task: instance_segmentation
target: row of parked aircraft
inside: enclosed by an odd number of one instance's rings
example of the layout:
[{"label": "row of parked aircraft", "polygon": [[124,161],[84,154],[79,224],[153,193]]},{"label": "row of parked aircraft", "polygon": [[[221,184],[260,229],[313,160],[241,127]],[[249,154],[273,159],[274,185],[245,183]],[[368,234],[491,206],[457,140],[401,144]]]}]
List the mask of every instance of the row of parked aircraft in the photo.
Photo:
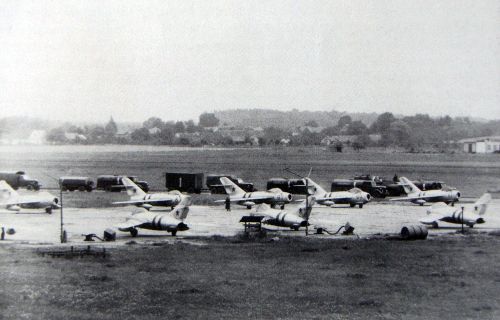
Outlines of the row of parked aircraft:
[{"label": "row of parked aircraft", "polygon": [[[295,230],[307,226],[310,213],[314,204],[328,206],[336,204],[348,204],[352,207],[357,205],[361,208],[371,200],[371,195],[356,188],[346,191],[328,192],[308,177],[306,179],[310,194],[305,201],[300,199],[300,203],[292,204],[285,210],[285,205],[293,202],[293,195],[276,188],[266,191],[246,192],[240,188],[228,178],[222,176],[220,180],[228,195],[227,200],[217,200],[216,202],[232,202],[250,208],[257,206],[249,215],[260,217],[262,223],[283,227],[288,227]],[[158,230],[166,230],[174,235],[179,231],[190,229],[184,222],[187,216],[191,202],[190,196],[174,191],[158,193],[146,193],[126,176],[121,179],[126,187],[129,200],[113,203],[135,205],[139,207],[127,218],[126,222],[116,227],[121,231],[130,232],[132,236],[136,236],[139,228]],[[459,200],[461,193],[457,190],[442,190],[422,191],[406,178],[401,176],[400,181],[408,196],[389,199],[393,201],[407,201],[421,205],[427,202],[438,202],[427,211],[428,215],[419,222],[438,228],[440,222],[457,223],[463,223],[471,227],[477,223],[484,223],[482,216],[486,211],[487,205],[491,198],[489,194],[483,195],[474,205],[473,210],[463,212],[459,209],[447,206]],[[22,208],[44,208],[47,213],[60,207],[58,198],[47,192],[39,193],[35,195],[20,195],[4,181],[0,181],[0,205],[10,210],[18,211]],[[153,213],[148,210],[156,206],[173,208],[170,212],[160,213]]]}]

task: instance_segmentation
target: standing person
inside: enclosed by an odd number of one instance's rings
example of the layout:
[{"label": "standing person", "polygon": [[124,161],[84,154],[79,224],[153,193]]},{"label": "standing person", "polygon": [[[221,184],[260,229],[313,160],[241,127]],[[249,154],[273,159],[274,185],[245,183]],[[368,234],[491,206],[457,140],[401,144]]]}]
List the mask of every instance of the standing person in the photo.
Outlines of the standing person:
[{"label": "standing person", "polygon": [[231,211],[231,207],[230,198],[228,195],[225,200],[225,207],[228,212]]},{"label": "standing person", "polygon": [[396,183],[400,182],[399,181],[399,178],[396,173],[393,178],[393,182]]},{"label": "standing person", "polygon": [[1,233],[0,240],[4,240],[5,238],[5,228],[4,227],[0,228],[2,229]]}]

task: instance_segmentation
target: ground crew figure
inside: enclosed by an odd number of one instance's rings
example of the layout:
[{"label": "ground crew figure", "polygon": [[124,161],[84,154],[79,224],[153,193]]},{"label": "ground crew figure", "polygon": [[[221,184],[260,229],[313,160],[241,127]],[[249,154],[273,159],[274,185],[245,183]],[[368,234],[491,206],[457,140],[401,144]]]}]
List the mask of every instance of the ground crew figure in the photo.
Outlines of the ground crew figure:
[{"label": "ground crew figure", "polygon": [[6,228],[2,227],[1,236],[0,235],[0,240],[4,240],[5,238],[5,229]]},{"label": "ground crew figure", "polygon": [[231,211],[231,207],[230,198],[229,195],[227,198],[226,196],[225,203],[225,207],[227,211]]},{"label": "ground crew figure", "polygon": [[399,182],[399,178],[396,173],[393,178],[393,182],[395,183]]}]

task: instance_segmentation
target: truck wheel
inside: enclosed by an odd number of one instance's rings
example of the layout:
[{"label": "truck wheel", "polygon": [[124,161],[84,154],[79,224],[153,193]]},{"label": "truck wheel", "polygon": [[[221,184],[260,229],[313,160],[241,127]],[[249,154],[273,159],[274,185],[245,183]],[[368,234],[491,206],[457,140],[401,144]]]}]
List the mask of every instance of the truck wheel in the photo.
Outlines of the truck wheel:
[{"label": "truck wheel", "polygon": [[27,188],[27,190],[31,190],[34,188],[30,185],[28,185]]},{"label": "truck wheel", "polygon": [[79,189],[78,190],[82,192],[85,191],[85,187],[81,186],[77,188]]},{"label": "truck wheel", "polygon": [[34,186],[34,190],[37,191],[41,190],[40,189],[40,186],[38,185],[36,186]]},{"label": "truck wheel", "polygon": [[88,192],[92,192],[92,187],[88,186],[90,187],[87,187],[86,191]]}]

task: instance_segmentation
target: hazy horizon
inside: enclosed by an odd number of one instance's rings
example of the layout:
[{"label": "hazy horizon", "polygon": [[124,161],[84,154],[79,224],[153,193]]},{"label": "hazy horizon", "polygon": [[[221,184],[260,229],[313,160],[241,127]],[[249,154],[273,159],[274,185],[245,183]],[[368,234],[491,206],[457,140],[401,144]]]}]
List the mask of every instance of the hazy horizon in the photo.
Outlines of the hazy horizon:
[{"label": "hazy horizon", "polygon": [[294,1],[105,1],[1,1],[0,6],[0,39],[3,44],[0,56],[0,117],[25,116],[76,122],[101,122],[111,116],[118,122],[141,122],[154,115],[166,120],[197,120],[199,113],[217,110],[266,108],[283,111],[297,110],[375,113],[390,112],[403,115],[426,113],[434,117],[447,115],[500,120],[500,1],[490,0],[473,2],[453,0],[400,2],[379,0],[298,2]]}]

